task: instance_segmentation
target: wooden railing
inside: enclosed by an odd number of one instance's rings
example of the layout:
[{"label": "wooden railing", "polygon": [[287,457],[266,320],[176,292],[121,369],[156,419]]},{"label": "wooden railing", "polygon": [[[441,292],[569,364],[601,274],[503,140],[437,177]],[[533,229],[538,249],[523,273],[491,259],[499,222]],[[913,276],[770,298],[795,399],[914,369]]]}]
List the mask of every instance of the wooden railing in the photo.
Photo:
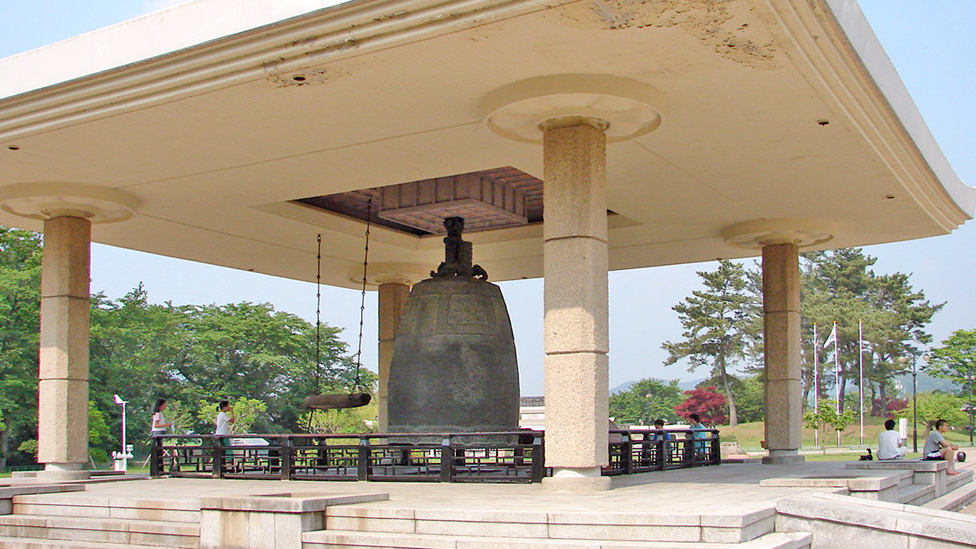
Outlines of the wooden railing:
[{"label": "wooden railing", "polygon": [[[259,479],[441,482],[533,483],[541,481],[550,471],[545,467],[544,432],[523,430],[514,432],[461,433],[286,435],[257,434],[227,436],[207,435],[166,435],[153,438],[150,472],[153,476]],[[602,470],[605,476],[720,464],[718,430],[668,431],[676,440],[662,440],[662,431],[636,431],[616,430],[610,432],[609,465]]]},{"label": "wooden railing", "polygon": [[719,430],[713,429],[661,430],[610,430],[609,465],[602,470],[604,475],[630,474],[702,466],[717,465],[721,463]]}]

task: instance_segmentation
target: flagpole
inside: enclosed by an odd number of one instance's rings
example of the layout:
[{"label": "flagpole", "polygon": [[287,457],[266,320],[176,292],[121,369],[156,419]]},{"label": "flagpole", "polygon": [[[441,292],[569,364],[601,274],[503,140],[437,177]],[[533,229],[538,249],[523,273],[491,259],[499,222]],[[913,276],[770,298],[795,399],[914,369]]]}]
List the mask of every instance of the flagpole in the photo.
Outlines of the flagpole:
[{"label": "flagpole", "polygon": [[859,393],[859,400],[860,408],[859,412],[860,416],[860,445],[864,446],[864,374],[863,351],[863,325],[862,320],[859,320]]},{"label": "flagpole", "polygon": [[[813,323],[813,378],[814,400],[814,415],[817,416],[819,409],[819,380],[818,376],[819,364],[819,356],[818,349],[820,344],[817,332],[817,324]],[[815,430],[815,446],[819,448],[819,423],[818,426]]]},{"label": "flagpole", "polygon": [[[840,383],[841,379],[839,363],[839,338],[837,334],[837,324],[834,320],[832,333],[833,335],[834,343],[835,381],[836,415],[840,416],[841,412],[840,389]],[[837,446],[841,446],[841,431],[837,429]]]}]

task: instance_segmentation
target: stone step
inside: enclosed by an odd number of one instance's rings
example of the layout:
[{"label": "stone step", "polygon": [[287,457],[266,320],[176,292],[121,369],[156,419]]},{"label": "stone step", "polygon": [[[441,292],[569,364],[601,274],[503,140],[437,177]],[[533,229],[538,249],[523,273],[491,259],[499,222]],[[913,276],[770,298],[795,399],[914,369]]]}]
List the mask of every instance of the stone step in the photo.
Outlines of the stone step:
[{"label": "stone step", "polygon": [[117,544],[111,543],[62,540],[51,540],[24,538],[13,538],[0,536],[0,547],[7,549],[164,549],[168,546],[152,545]]},{"label": "stone step", "polygon": [[915,505],[920,505],[932,500],[935,496],[935,486],[930,484],[912,484],[905,487],[899,487],[896,494],[896,498],[892,503],[897,503]]},{"label": "stone step", "polygon": [[111,518],[188,523],[199,523],[200,519],[199,503],[192,500],[153,500],[129,498],[115,498],[109,499],[89,496],[82,493],[52,495],[48,494],[13,496],[12,509],[13,514],[68,517]]},{"label": "stone step", "polygon": [[326,530],[443,536],[466,536],[531,539],[565,539],[599,541],[633,541],[739,543],[760,537],[773,531],[775,518],[773,508],[733,515],[661,514],[636,512],[626,513],[570,512],[503,511],[497,510],[419,509],[391,506],[350,505],[326,508]]},{"label": "stone step", "polygon": [[200,529],[198,524],[177,523],[173,522],[109,518],[95,518],[60,516],[14,515],[0,516],[0,536],[15,538],[29,538],[49,540],[84,541],[89,542],[141,546],[154,546],[184,548],[195,548],[199,546]]},{"label": "stone step", "polygon": [[323,530],[303,534],[303,549],[350,549],[373,548],[400,549],[807,549],[811,547],[812,535],[803,532],[781,533],[771,533],[750,541],[733,543],[638,541],[610,541],[559,539],[530,539],[519,537],[488,537],[356,532]]},{"label": "stone step", "polygon": [[946,494],[923,505],[924,508],[930,509],[952,511],[957,511],[976,501],[976,483],[969,482],[957,485],[954,489],[949,490]]},{"label": "stone step", "polygon": [[973,481],[974,470],[968,469],[966,470],[961,470],[961,475],[947,475],[946,480],[946,487],[947,491],[952,491],[960,487]]}]

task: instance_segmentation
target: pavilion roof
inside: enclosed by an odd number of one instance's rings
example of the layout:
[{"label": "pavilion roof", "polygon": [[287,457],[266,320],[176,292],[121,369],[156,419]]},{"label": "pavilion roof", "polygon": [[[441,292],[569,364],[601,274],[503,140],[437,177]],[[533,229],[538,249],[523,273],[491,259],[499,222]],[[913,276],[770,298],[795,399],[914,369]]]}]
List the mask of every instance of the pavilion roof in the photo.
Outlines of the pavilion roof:
[{"label": "pavilion roof", "polygon": [[[756,255],[726,242],[730,226],[771,221],[814,225],[833,236],[817,249],[881,243],[947,234],[973,215],[976,193],[952,171],[854,0],[677,0],[649,3],[629,0],[360,0],[326,8],[322,0],[252,1],[200,0],[0,61],[0,187],[56,181],[87,184],[125,191],[138,203],[130,220],[93,226],[95,242],[298,279],[315,280],[315,234],[323,234],[323,283],[352,287],[362,271],[364,221],[349,210],[327,210],[296,201],[316,197],[356,198],[382,187],[476,173],[507,173],[525,185],[543,179],[541,146],[502,138],[485,126],[486,101],[495,90],[528,79],[558,75],[602,75],[640,83],[660,117],[660,127],[635,139],[608,144],[609,251],[612,270]],[[529,214],[527,224],[469,233],[477,261],[495,281],[542,276],[542,225]],[[442,261],[441,235],[400,230],[389,223],[372,228],[370,250],[373,282],[423,274]],[[0,224],[41,230],[41,222],[0,211]]]}]

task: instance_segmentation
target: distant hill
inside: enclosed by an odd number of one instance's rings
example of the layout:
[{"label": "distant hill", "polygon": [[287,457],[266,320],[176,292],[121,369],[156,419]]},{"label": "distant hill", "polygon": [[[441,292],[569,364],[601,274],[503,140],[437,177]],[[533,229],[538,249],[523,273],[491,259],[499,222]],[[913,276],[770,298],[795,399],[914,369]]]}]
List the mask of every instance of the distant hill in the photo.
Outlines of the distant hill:
[{"label": "distant hill", "polygon": [[[917,377],[917,392],[922,393],[936,391],[954,393],[959,391],[959,387],[953,382],[947,379],[934,377],[924,373],[919,373]],[[908,374],[897,376],[896,380],[902,387],[907,398],[911,396],[912,388],[912,376]]]},{"label": "distant hill", "polygon": [[[697,380],[685,381],[679,381],[678,387],[683,391],[694,389],[697,385],[707,378],[702,378]],[[621,392],[629,391],[634,384],[640,380],[635,380],[633,381],[629,381],[611,389],[610,394],[615,394]],[[664,381],[670,381],[669,379]]]}]

